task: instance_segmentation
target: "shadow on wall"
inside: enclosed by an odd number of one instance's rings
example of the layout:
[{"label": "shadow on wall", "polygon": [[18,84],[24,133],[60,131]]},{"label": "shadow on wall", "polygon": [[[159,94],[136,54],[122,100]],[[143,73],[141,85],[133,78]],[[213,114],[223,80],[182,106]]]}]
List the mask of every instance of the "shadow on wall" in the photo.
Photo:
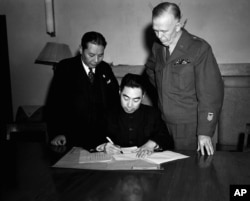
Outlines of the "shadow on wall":
[{"label": "shadow on wall", "polygon": [[152,28],[152,23],[148,23],[150,24],[146,25],[143,31],[143,45],[146,50],[148,54],[148,56],[149,56],[151,52],[152,46],[155,40],[157,40],[157,39],[154,32]]}]

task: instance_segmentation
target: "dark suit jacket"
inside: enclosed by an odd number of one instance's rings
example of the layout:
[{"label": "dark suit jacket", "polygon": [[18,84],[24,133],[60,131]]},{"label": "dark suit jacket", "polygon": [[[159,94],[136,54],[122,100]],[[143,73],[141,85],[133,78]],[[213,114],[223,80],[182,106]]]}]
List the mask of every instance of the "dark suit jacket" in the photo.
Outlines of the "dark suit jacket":
[{"label": "dark suit jacket", "polygon": [[135,112],[133,114],[129,114],[125,113],[121,107],[116,111],[112,111],[108,113],[106,127],[107,125],[107,135],[112,139],[114,143],[123,147],[136,146],[141,146],[146,143],[149,139],[157,143],[162,149],[172,148],[172,142],[169,135],[168,131],[162,119],[159,111],[154,107],[141,104],[140,108]]},{"label": "dark suit jacket", "polygon": [[103,138],[102,134],[103,134],[104,113],[109,109],[118,105],[119,103],[119,86],[110,66],[106,62],[102,61],[96,68],[95,73],[95,79],[93,84],[91,84],[87,75],[83,67],[80,55],[69,59],[63,60],[57,65],[56,69],[49,93],[46,106],[46,117],[48,124],[50,136],[52,138],[59,134],[66,135],[67,142],[75,146],[81,146],[87,149],[94,148],[99,145]]}]

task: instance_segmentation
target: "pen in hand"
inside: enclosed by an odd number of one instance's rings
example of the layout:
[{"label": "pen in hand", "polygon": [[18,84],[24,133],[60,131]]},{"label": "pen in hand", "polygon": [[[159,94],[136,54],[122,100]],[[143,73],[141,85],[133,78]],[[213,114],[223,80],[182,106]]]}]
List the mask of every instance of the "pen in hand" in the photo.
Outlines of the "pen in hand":
[{"label": "pen in hand", "polygon": [[[113,141],[108,137],[105,138],[110,142],[110,143],[114,145]],[[120,150],[120,153],[123,154],[122,150]]]}]

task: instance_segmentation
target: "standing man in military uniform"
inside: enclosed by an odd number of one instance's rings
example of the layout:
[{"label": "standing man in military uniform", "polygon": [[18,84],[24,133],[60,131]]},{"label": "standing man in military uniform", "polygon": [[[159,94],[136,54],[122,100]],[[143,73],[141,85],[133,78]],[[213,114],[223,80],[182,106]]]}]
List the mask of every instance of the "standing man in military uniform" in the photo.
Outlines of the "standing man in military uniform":
[{"label": "standing man in military uniform", "polygon": [[153,29],[159,41],[155,41],[152,48],[152,52],[146,64],[146,71],[151,81],[157,89],[159,98],[159,107],[162,113],[163,117],[174,140],[176,150],[185,149],[191,150],[196,149],[203,154],[213,155],[214,149],[211,138],[213,136],[222,106],[224,93],[224,87],[219,68],[210,46],[206,41],[187,32],[181,25],[181,12],[179,8],[175,3],[163,2],[158,5],[153,9],[152,18]]}]

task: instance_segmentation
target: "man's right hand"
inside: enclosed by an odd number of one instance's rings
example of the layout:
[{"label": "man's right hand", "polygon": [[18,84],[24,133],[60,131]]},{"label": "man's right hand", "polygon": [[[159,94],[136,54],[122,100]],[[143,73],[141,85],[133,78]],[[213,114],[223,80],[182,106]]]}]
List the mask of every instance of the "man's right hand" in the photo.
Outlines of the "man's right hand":
[{"label": "man's right hand", "polygon": [[66,144],[66,137],[63,135],[59,135],[55,137],[51,142],[52,145],[58,146],[62,146]]},{"label": "man's right hand", "polygon": [[105,144],[104,147],[104,151],[109,154],[117,154],[121,153],[121,148],[120,147],[109,142]]}]

